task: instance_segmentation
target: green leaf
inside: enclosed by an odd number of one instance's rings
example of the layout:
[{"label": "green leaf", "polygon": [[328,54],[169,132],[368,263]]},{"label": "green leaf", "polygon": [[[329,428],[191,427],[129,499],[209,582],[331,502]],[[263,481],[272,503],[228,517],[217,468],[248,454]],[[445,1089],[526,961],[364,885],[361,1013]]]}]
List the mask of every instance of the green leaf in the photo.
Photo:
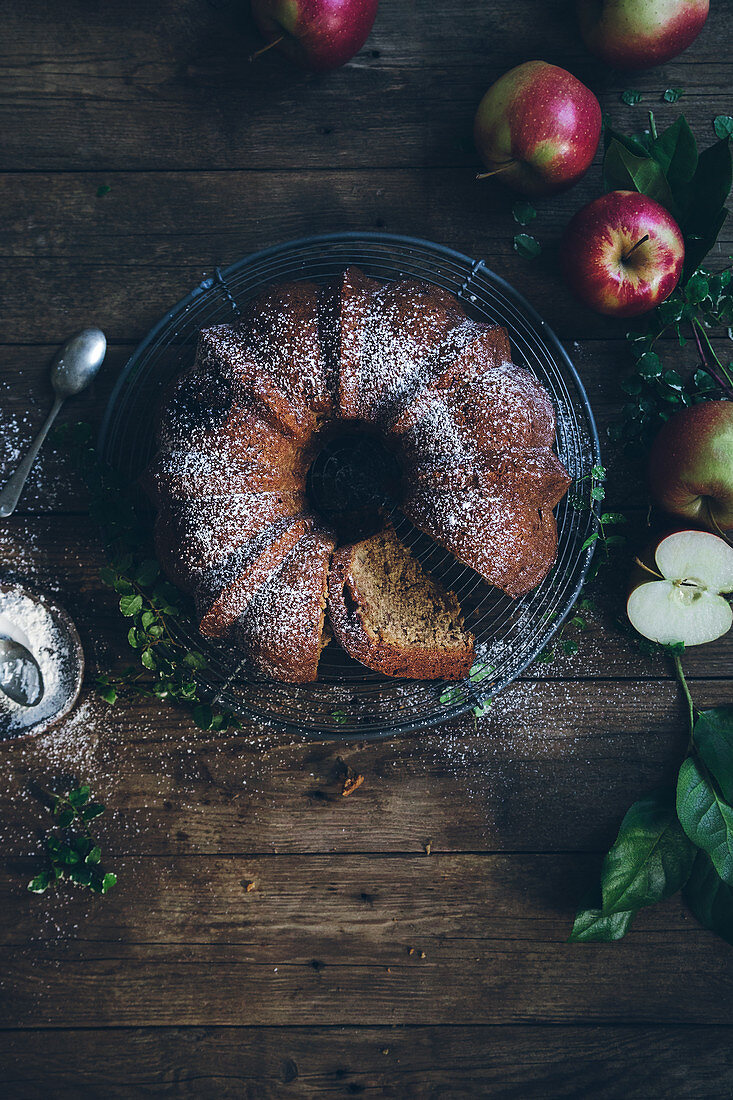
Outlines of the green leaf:
[{"label": "green leaf", "polygon": [[726,802],[733,805],[733,706],[726,706],[703,711],[696,721],[693,733],[693,740],[698,754],[716,782]]},{"label": "green leaf", "polygon": [[673,194],[677,195],[677,189],[690,182],[695,174],[698,162],[698,153],[696,140],[684,116],[680,117],[652,142],[651,151],[653,157],[661,167]]},{"label": "green leaf", "polygon": [[685,296],[688,302],[696,305],[703,301],[709,294],[709,282],[703,272],[697,271],[689,280],[685,288]]},{"label": "green leaf", "polygon": [[686,836],[677,819],[673,791],[656,791],[633,804],[622,821],[617,839],[605,858],[601,878],[604,915],[636,910],[669,897],[681,888],[689,876],[695,856],[695,849]]},{"label": "green leaf", "polygon": [[103,700],[110,704],[114,704],[117,699],[117,691],[113,685],[103,685],[98,688],[98,693]]},{"label": "green leaf", "polygon": [[619,513],[603,513],[600,518],[600,523],[604,525],[616,525],[628,523],[627,517],[623,514]]},{"label": "green leaf", "polygon": [[141,610],[143,603],[142,596],[136,594],[134,595],[125,595],[121,597],[119,604],[120,610],[123,616],[128,617],[132,617]]},{"label": "green leaf", "polygon": [[101,890],[102,894],[106,894],[117,884],[117,878],[115,874],[111,872],[107,872],[103,877]]},{"label": "green leaf", "polygon": [[571,639],[564,639],[562,642],[562,647],[566,656],[572,656],[578,653],[579,647],[577,642]]},{"label": "green leaf", "polygon": [[693,273],[715,242],[726,217],[724,206],[730,192],[733,179],[733,170],[729,140],[725,139],[711,146],[700,154],[696,172],[687,189],[685,211],[680,223],[685,238],[686,252],[685,271],[687,278]]},{"label": "green leaf", "polygon": [[101,848],[98,846],[93,846],[87,854],[85,858],[85,863],[93,865],[99,863],[101,858]]},{"label": "green leaf", "polygon": [[153,584],[157,579],[160,573],[160,568],[158,562],[151,559],[143,562],[138,568],[136,572],[136,580],[139,585],[143,587],[147,587]]},{"label": "green leaf", "polygon": [[69,802],[75,807],[83,806],[89,800],[90,794],[90,787],[87,785],[83,785],[70,791],[68,798]]},{"label": "green leaf", "polygon": [[641,157],[632,153],[619,142],[615,140],[610,143],[604,158],[604,177],[608,188],[614,190],[635,190],[652,198],[676,216],[676,206],[664,172],[660,164],[654,159],[647,156]]},{"label": "green leaf", "polygon": [[39,894],[45,892],[51,883],[53,879],[51,872],[44,870],[30,880],[27,887],[28,891]]},{"label": "green leaf", "polygon": [[720,139],[724,139],[733,135],[733,117],[721,115],[714,118],[713,126],[716,136]]},{"label": "green leaf", "polygon": [[620,94],[620,101],[627,105],[636,105],[642,100],[642,92],[635,90],[627,89]]},{"label": "green leaf", "polygon": [[147,668],[151,670],[155,670],[157,666],[157,662],[153,650],[147,647],[141,655],[141,663]]},{"label": "green leaf", "polygon": [[61,828],[66,828],[71,824],[75,816],[73,807],[59,803],[55,811],[56,824]]},{"label": "green leaf", "polygon": [[594,532],[584,541],[581,547],[581,551],[582,551],[588,548],[600,538],[599,532]]},{"label": "green leaf", "polygon": [[208,663],[205,657],[200,653],[193,651],[188,651],[184,657],[184,664],[192,669],[201,670],[208,668]]},{"label": "green leaf", "polygon": [[91,802],[81,811],[81,815],[84,820],[87,821],[94,819],[104,813],[105,809],[105,805],[95,802]]},{"label": "green leaf", "polygon": [[150,610],[143,611],[141,618],[141,625],[144,630],[148,630],[148,628],[156,622],[156,613]]},{"label": "green leaf", "polygon": [[667,88],[662,97],[665,102],[673,103],[678,101],[684,95],[684,89],[680,88]]},{"label": "green leaf", "polygon": [[540,255],[542,250],[540,242],[534,237],[527,234],[517,234],[513,240],[513,245],[514,249],[517,253],[525,258],[535,258]]},{"label": "green leaf", "polygon": [[97,197],[103,197],[110,193],[112,188],[107,184],[103,184],[98,186],[96,194],[97,194]]},{"label": "green leaf", "polygon": [[660,376],[662,372],[662,363],[660,357],[654,352],[646,352],[637,362],[637,369],[639,373],[646,381],[650,381]]},{"label": "green leaf", "polygon": [[568,942],[573,943],[596,942],[612,942],[623,938],[630,926],[635,913],[629,911],[603,915],[600,908],[593,905],[584,905],[578,910]]},{"label": "green leaf", "polygon": [[690,840],[709,854],[717,872],[724,881],[733,886],[733,808],[725,802],[711,783],[704,767],[699,765],[695,757],[688,757],[681,766],[678,779],[677,798],[677,811],[680,822]]},{"label": "green leaf", "polygon": [[512,209],[514,220],[524,227],[537,217],[537,211],[533,205],[525,200],[518,200],[513,204]]},{"label": "green leaf", "polygon": [[91,868],[83,864],[79,864],[72,867],[69,872],[69,878],[74,882],[81,885],[89,885],[91,880],[92,872]]},{"label": "green leaf", "polygon": [[702,850],[697,856],[692,872],[684,891],[684,897],[696,918],[703,926],[716,933],[729,943],[733,944],[733,888],[722,881],[718,875],[709,857]]},{"label": "green leaf", "polygon": [[208,730],[212,727],[213,715],[212,707],[207,704],[200,704],[193,708],[193,720],[197,727],[203,730]]}]

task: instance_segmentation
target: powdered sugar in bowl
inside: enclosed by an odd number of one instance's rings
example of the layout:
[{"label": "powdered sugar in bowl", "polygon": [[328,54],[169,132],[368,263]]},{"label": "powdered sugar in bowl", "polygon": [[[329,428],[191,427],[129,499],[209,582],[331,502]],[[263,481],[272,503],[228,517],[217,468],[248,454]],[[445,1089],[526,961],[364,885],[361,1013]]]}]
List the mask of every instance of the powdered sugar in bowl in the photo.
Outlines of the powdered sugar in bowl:
[{"label": "powdered sugar in bowl", "polygon": [[40,668],[44,689],[41,699],[35,706],[22,706],[0,691],[0,740],[43,732],[69,713],[77,700],[81,687],[84,668],[83,650],[76,628],[67,613],[47,597],[10,582],[0,583],[0,636],[20,643],[30,651]]}]

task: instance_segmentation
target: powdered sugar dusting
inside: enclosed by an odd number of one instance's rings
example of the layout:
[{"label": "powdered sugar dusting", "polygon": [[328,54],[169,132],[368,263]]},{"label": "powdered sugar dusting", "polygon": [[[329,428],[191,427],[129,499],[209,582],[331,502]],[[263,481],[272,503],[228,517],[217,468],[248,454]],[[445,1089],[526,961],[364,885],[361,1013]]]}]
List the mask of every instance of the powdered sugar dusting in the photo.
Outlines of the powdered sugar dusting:
[{"label": "powdered sugar dusting", "polygon": [[48,605],[44,597],[34,598],[17,586],[0,592],[0,636],[24,645],[36,660],[43,680],[43,695],[35,706],[22,706],[0,691],[0,736],[15,736],[30,728],[52,721],[78,692],[81,670],[75,645],[76,639],[70,635],[52,607]]}]

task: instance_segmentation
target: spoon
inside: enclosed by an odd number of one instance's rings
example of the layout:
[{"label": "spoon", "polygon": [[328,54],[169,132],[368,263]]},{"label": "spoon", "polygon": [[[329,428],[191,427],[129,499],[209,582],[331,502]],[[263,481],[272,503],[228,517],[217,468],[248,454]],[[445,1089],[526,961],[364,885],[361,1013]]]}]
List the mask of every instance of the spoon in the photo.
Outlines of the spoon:
[{"label": "spoon", "polygon": [[99,328],[90,328],[82,331],[68,341],[61,349],[54,360],[51,369],[51,382],[56,396],[48,417],[26,455],[0,493],[0,517],[7,517],[15,510],[24,485],[39,451],[65,399],[82,391],[94,378],[102,365],[106,352],[106,337]]},{"label": "spoon", "polygon": [[30,707],[37,705],[42,699],[44,692],[43,678],[39,665],[29,650],[19,642],[6,638],[0,638],[0,688],[10,699],[23,706]]}]

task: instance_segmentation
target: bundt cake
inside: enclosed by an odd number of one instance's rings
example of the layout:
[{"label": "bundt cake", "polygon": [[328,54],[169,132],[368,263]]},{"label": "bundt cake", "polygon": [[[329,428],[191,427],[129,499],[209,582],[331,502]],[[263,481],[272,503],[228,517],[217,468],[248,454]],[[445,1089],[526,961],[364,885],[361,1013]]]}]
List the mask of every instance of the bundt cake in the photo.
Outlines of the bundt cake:
[{"label": "bundt cake", "polygon": [[238,325],[218,325],[201,332],[193,368],[174,383],[162,403],[157,437],[158,451],[143,480],[158,512],[155,527],[156,550],[165,573],[194,598],[202,635],[231,639],[257,673],[282,681],[307,682],[317,679],[319,657],[331,630],[349,656],[387,675],[447,679],[465,678],[474,659],[474,638],[464,626],[458,598],[430,578],[388,525],[366,537],[334,536],[314,512],[308,487],[314,460],[335,433],[361,428],[376,432],[401,468],[401,499],[395,502],[412,524],[491,583],[515,598],[531,590],[546,576],[556,557],[557,537],[553,509],[567,491],[570,477],[553,451],[555,416],[550,397],[530,372],[512,363],[508,336],[502,328],[469,319],[456,299],[444,289],[411,281],[381,284],[352,267],[330,284],[293,283],[272,287],[250,302]]}]

